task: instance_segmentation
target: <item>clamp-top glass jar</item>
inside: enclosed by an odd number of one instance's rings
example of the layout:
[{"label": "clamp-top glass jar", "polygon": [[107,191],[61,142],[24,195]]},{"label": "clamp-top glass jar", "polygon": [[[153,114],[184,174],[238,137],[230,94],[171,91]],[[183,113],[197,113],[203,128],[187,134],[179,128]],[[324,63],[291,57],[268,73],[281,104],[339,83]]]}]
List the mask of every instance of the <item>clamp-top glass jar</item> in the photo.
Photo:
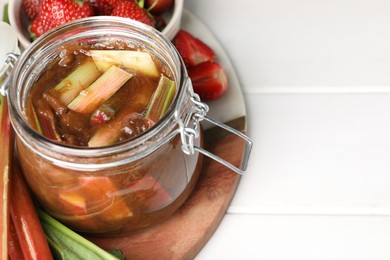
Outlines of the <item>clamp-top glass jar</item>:
[{"label": "clamp-top glass jar", "polygon": [[[41,37],[28,48],[18,60],[12,73],[8,91],[8,96],[12,123],[16,133],[17,154],[26,179],[36,197],[45,209],[52,215],[75,230],[83,232],[107,235],[123,234],[142,229],[167,218],[181,206],[195,187],[202,165],[202,153],[219,160],[202,149],[202,133],[199,122],[205,118],[208,108],[193,92],[191,84],[182,61],[170,41],[154,29],[139,23],[116,17],[94,17],[76,21],[60,27]],[[161,68],[160,72],[168,75],[177,85],[172,103],[163,116],[151,127],[134,137],[99,147],[84,147],[52,140],[43,134],[34,123],[39,114],[49,117],[45,111],[36,113],[31,109],[38,82],[42,85],[54,84],[48,77],[48,66],[58,59],[66,71],[68,53],[83,52],[98,49],[137,49],[149,53]],[[49,74],[61,74],[59,66]],[[239,172],[242,170],[223,162],[227,166]],[[52,109],[58,105],[50,102],[56,102],[47,100]],[[61,113],[61,106],[54,113]],[[244,136],[240,134],[251,145],[250,141]],[[119,74],[110,74],[112,78]]]}]

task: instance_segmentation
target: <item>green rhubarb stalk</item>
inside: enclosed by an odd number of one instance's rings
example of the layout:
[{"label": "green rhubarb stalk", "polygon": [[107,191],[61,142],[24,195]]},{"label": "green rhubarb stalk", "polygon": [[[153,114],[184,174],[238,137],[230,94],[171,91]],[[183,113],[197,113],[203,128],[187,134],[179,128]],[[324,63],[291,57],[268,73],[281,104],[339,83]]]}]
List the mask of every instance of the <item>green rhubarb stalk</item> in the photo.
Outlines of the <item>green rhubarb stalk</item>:
[{"label": "green rhubarb stalk", "polygon": [[68,108],[81,113],[85,114],[89,114],[95,111],[101,104],[107,100],[120,88],[133,76],[124,70],[116,66],[112,66],[93,83],[88,87],[80,92],[79,95],[68,104]]},{"label": "green rhubarb stalk", "polygon": [[32,125],[35,130],[40,134],[43,135],[43,131],[41,125],[39,121],[38,116],[35,110],[34,106],[30,106],[32,107],[32,111],[34,120]]},{"label": "green rhubarb stalk", "polygon": [[176,85],[174,81],[168,78],[163,75],[161,75],[157,88],[153,95],[150,103],[148,108],[146,112],[146,118],[156,122],[165,114],[171,104],[171,103],[176,92]]},{"label": "green rhubarb stalk", "polygon": [[9,6],[7,2],[4,6],[3,13],[3,21],[9,24],[10,24],[9,19],[8,8],[9,10],[8,6]]},{"label": "green rhubarb stalk", "polygon": [[176,90],[175,82],[162,75],[156,89],[156,90],[145,93],[145,98],[138,99],[138,103],[134,103],[131,107],[124,111],[122,111],[111,121],[99,128],[89,141],[88,144],[89,147],[100,147],[114,144],[122,134],[123,122],[128,115],[134,112],[141,113],[150,103],[146,113],[146,117],[156,122],[165,114],[171,103]]},{"label": "green rhubarb stalk", "polygon": [[122,127],[123,125],[122,121],[122,117],[116,117],[115,119],[111,121],[99,128],[89,141],[88,144],[89,147],[101,147],[110,145],[115,143],[118,139],[121,134]]},{"label": "green rhubarb stalk", "polygon": [[125,108],[119,111],[113,119],[102,126],[96,131],[89,141],[88,144],[89,147],[101,147],[111,145],[118,141],[123,131],[123,127],[126,123],[128,116],[133,113],[142,113],[145,109],[152,94],[146,93],[147,100],[140,98],[136,101],[132,102],[131,106]]},{"label": "green rhubarb stalk", "polygon": [[11,169],[13,150],[13,132],[12,127],[10,121],[7,101],[6,97],[0,95],[0,123],[1,121],[0,130],[0,146],[2,151],[0,158],[0,194],[1,198],[0,203],[0,259],[8,259],[8,249],[7,247],[8,237],[9,205],[8,206],[9,196],[9,178]]},{"label": "green rhubarb stalk", "polygon": [[49,215],[40,209],[37,209],[37,212],[40,219],[46,235],[51,246],[56,256],[63,260],[74,259],[93,259],[116,260],[120,259],[99,247],[93,243],[78,234],[59,222]]},{"label": "green rhubarb stalk", "polygon": [[111,120],[120,109],[123,106],[124,102],[128,102],[128,100],[123,100],[123,95],[127,95],[126,93],[122,93],[120,92],[124,89],[122,88],[117,92],[110,98],[98,107],[92,114],[90,118],[90,121],[92,125],[100,125],[107,122]]},{"label": "green rhubarb stalk", "polygon": [[54,90],[60,94],[60,99],[63,104],[67,105],[78,95],[80,91],[84,89],[94,82],[102,74],[98,70],[94,62],[92,61],[87,61],[79,66],[65,78],[56,86],[55,86]]},{"label": "green rhubarb stalk", "polygon": [[125,50],[91,50],[90,52],[91,56],[95,63],[99,71],[103,72],[107,70],[110,66],[114,65],[123,66],[131,70],[150,76],[154,77],[158,77],[160,74],[150,54],[146,52],[139,51]]}]

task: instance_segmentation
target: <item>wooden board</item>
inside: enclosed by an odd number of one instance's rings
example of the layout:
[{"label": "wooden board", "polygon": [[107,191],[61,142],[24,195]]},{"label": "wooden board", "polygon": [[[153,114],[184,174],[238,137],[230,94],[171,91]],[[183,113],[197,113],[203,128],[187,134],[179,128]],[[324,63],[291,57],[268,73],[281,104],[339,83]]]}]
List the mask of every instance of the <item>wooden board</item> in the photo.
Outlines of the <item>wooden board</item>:
[{"label": "wooden board", "polygon": [[[127,259],[192,259],[196,256],[216,230],[226,212],[227,208],[230,203],[239,182],[240,176],[212,159],[205,158],[200,178],[197,186],[189,198],[185,203],[172,217],[158,225],[138,233],[123,237],[111,238],[101,238],[87,237],[93,242],[107,250],[114,249],[121,249]],[[243,140],[233,135],[229,135],[208,144],[207,149],[213,153],[224,158],[237,166],[241,165],[244,146]]]}]

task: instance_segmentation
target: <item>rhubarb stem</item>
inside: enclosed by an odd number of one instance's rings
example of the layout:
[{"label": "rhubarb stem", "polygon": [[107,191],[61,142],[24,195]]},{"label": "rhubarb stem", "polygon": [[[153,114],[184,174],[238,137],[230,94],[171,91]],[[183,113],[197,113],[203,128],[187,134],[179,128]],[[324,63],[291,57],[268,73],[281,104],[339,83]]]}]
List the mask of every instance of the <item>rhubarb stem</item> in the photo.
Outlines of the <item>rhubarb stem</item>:
[{"label": "rhubarb stem", "polygon": [[95,81],[101,74],[97,69],[96,65],[93,61],[89,61],[80,65],[70,74],[65,78],[53,89],[60,94],[60,99],[63,104],[67,105],[78,95],[80,91],[87,87]]},{"label": "rhubarb stem", "polygon": [[146,112],[146,118],[150,119],[156,123],[160,118],[162,118],[170,106],[176,91],[176,85],[174,81],[168,78],[163,75],[161,75],[157,88],[153,95],[150,103],[148,108]]},{"label": "rhubarb stem", "polygon": [[133,76],[126,71],[116,66],[111,66],[108,70],[93,83],[88,87],[80,92],[78,96],[68,104],[68,108],[80,113],[89,114],[95,111],[101,104],[107,100],[120,88]]},{"label": "rhubarb stem", "polygon": [[51,108],[45,101],[44,99],[39,99],[36,103],[36,110],[35,110],[39,123],[37,124],[39,127],[37,130],[39,129],[46,138],[57,141],[62,141],[61,137],[57,129],[55,121],[55,117],[54,113]]},{"label": "rhubarb stem", "polygon": [[76,256],[81,259],[94,259],[115,260],[119,259],[78,234],[59,222],[49,215],[40,209],[37,209],[37,211],[43,227],[51,245],[55,245],[54,247],[59,255],[66,256]]},{"label": "rhubarb stem", "polygon": [[123,66],[130,70],[144,74],[150,76],[157,78],[160,74],[150,54],[146,52],[139,51],[125,50],[91,50],[90,52],[91,56],[95,63],[99,71],[103,72],[107,70],[110,66],[114,65]]},{"label": "rhubarb stem", "polygon": [[2,150],[2,153],[0,157],[0,194],[1,198],[0,207],[0,259],[8,259],[8,247],[7,245],[8,241],[9,207],[8,200],[9,202],[9,179],[10,175],[13,152],[13,143],[14,137],[13,130],[11,125],[9,116],[8,105],[6,97],[0,95],[0,123],[1,121],[0,130],[0,146]]}]

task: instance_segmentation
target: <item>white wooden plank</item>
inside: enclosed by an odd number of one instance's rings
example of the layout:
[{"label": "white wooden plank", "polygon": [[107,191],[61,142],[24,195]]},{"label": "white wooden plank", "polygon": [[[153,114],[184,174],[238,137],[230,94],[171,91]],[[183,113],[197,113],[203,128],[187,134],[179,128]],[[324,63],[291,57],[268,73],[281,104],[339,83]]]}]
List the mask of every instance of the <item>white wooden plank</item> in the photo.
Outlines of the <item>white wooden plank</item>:
[{"label": "white wooden plank", "polygon": [[292,260],[330,260],[343,260],[347,259],[362,260],[372,259],[379,260],[385,260],[390,259],[390,217],[347,217],[305,216],[284,216],[236,215],[228,214],[224,219],[220,227],[208,243],[199,254],[196,259],[201,260],[222,259],[226,260],[233,259]]},{"label": "white wooden plank", "polygon": [[390,31],[390,2],[386,0],[330,0],[326,1],[318,0],[261,0],[235,1],[215,0],[211,1],[203,0],[185,1],[185,6],[201,18],[223,44],[237,69],[244,87],[300,86],[388,86],[390,79],[389,69],[390,65],[390,35],[386,32]]},{"label": "white wooden plank", "polygon": [[385,215],[390,213],[390,94],[354,95],[329,94],[325,95],[303,94],[271,95],[246,94],[248,109],[249,134],[254,142],[253,150],[247,171],[242,178],[237,192],[229,209],[230,213],[301,214],[374,214]]}]

